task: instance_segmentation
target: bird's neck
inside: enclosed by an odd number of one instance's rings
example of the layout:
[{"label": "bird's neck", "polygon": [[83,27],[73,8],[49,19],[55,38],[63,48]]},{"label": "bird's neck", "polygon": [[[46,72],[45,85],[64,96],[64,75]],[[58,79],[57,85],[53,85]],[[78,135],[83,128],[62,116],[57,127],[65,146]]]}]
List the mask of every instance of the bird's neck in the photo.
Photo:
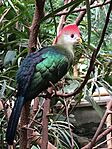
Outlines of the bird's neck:
[{"label": "bird's neck", "polygon": [[60,47],[58,48],[62,51],[61,52],[65,54],[68,58],[69,59],[72,61],[74,60],[74,50],[72,49],[74,49],[73,45],[69,44],[66,40],[65,42],[62,38],[62,40],[59,40],[56,45],[56,47]]},{"label": "bird's neck", "polygon": [[74,56],[73,47],[69,46],[69,47],[64,45],[58,44],[55,45],[56,49],[57,49],[64,55],[66,56],[71,64],[73,64],[74,58]]}]

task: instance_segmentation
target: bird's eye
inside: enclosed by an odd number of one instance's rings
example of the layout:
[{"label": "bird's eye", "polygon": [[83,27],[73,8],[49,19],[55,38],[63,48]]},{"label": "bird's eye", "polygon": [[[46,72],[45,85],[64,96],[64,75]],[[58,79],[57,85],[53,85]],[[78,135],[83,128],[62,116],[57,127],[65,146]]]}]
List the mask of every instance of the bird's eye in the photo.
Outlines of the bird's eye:
[{"label": "bird's eye", "polygon": [[71,34],[71,38],[74,38],[74,34]]}]

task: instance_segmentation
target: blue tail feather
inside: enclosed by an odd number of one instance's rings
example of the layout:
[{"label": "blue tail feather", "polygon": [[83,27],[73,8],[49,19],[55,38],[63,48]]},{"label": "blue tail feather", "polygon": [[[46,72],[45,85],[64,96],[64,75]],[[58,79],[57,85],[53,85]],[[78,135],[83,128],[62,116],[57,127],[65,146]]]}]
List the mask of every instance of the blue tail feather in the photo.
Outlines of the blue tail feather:
[{"label": "blue tail feather", "polygon": [[11,115],[9,119],[8,126],[6,134],[6,140],[9,145],[12,145],[13,143],[14,138],[16,130],[18,123],[19,118],[21,113],[22,108],[24,104],[24,97],[20,96],[19,96],[16,101],[13,109]]}]

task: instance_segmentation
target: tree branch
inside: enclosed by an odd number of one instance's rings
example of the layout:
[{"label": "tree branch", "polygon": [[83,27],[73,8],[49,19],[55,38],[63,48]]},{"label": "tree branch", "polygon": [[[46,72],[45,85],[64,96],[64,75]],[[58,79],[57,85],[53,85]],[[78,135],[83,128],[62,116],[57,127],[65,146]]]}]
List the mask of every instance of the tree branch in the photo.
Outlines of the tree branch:
[{"label": "tree branch", "polygon": [[24,129],[24,126],[27,125],[28,125],[29,121],[29,115],[30,111],[29,104],[30,106],[30,102],[30,101],[26,103],[28,104],[25,104],[22,110],[22,112],[20,122],[20,129],[21,127],[20,132],[20,149],[26,149],[27,147],[27,129]]},{"label": "tree branch", "polygon": [[[44,102],[43,114],[42,125],[43,126],[42,133],[42,140],[41,149],[47,149],[48,143],[48,117],[50,105],[50,98],[46,98],[46,100]],[[51,95],[52,91],[52,87],[50,88],[48,88],[48,91]]]},{"label": "tree branch", "polygon": [[33,19],[31,28],[30,29],[29,43],[28,44],[29,52],[32,52],[34,48],[35,50],[37,46],[37,37],[40,25],[39,23],[41,19],[44,15],[44,8],[45,0],[36,0],[35,7],[35,11]]}]

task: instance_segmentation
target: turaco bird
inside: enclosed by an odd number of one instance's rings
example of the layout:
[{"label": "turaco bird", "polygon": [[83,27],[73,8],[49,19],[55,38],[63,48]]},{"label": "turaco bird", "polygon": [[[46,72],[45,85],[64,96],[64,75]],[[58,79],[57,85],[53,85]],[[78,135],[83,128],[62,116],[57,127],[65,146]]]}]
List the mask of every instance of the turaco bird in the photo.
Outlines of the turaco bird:
[{"label": "turaco bird", "polygon": [[26,100],[31,100],[38,96],[39,94],[50,86],[51,86],[50,81],[54,84],[58,82],[67,72],[74,61],[74,50],[75,46],[81,42],[80,31],[77,26],[78,25],[72,24],[65,26],[60,32],[55,41],[55,43],[53,46],[45,47],[40,49],[35,52],[29,54],[23,61],[18,71],[17,72],[17,76],[16,76],[18,87],[17,99],[14,105],[11,115],[9,119],[8,126],[6,134],[6,140],[9,145],[13,144],[15,134],[18,122],[21,112],[23,105],[28,101]]}]

